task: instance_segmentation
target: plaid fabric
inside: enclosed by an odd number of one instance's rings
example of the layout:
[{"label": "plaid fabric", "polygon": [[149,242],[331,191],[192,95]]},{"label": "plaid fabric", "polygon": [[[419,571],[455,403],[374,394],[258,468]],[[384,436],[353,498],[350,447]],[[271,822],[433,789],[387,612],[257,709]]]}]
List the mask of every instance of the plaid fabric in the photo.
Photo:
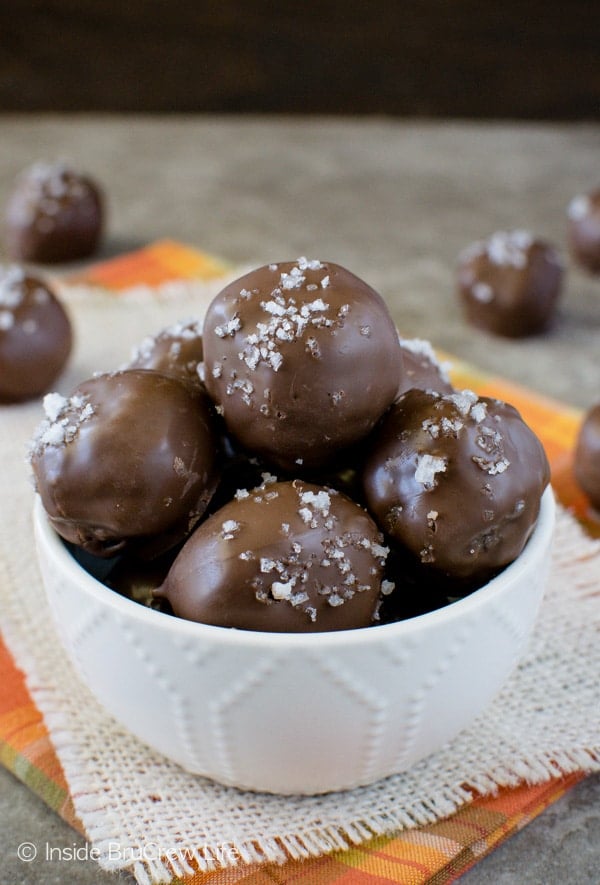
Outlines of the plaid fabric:
[{"label": "plaid fabric", "polygon": [[[449,818],[391,837],[377,838],[358,847],[316,859],[279,865],[246,866],[209,874],[200,873],[172,882],[189,885],[228,885],[239,882],[248,885],[351,885],[385,885],[445,885],[454,881],[482,857],[558,799],[583,776],[576,773],[541,785],[501,790],[496,796],[476,798]],[[41,717],[28,692],[23,675],[0,639],[0,762],[76,829],[81,830],[64,776]],[[448,355],[439,354],[452,364],[451,377],[456,386],[503,399],[513,404],[544,442],[552,468],[552,483],[559,499],[576,514],[592,533],[600,537],[600,524],[589,516],[587,502],[574,481],[572,453],[582,414],[506,381],[478,371]],[[175,279],[208,279],[222,276],[229,268],[224,262],[173,241],[164,241],[101,264],[69,279],[73,282],[96,286],[114,293],[139,285],[157,286]]]}]

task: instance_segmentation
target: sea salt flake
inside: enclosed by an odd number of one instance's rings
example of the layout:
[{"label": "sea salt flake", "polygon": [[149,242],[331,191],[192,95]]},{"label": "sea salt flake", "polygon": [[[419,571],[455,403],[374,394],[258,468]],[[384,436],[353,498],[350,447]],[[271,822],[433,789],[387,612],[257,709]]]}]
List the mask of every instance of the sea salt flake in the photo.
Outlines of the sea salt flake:
[{"label": "sea salt flake", "polygon": [[328,595],[327,600],[329,605],[333,607],[338,607],[344,604],[344,600],[342,596],[335,592],[333,592]]},{"label": "sea salt flake", "polygon": [[324,517],[328,516],[331,505],[331,498],[328,492],[321,490],[317,493],[315,493],[309,490],[300,494],[300,499],[303,504],[308,505],[319,511]]},{"label": "sea salt flake", "polygon": [[390,595],[395,589],[395,583],[389,580],[385,579],[381,583],[381,593],[385,596]]},{"label": "sea salt flake", "polygon": [[469,413],[472,418],[478,423],[484,420],[487,416],[487,404],[481,401],[474,404],[471,408]]},{"label": "sea salt flake", "polygon": [[241,329],[242,325],[239,315],[237,313],[226,323],[215,327],[215,333],[218,337],[222,338],[235,335],[235,333]]},{"label": "sea salt flake", "polygon": [[316,259],[308,259],[304,256],[302,256],[297,259],[297,265],[300,270],[318,270],[324,267],[320,260]]},{"label": "sea salt flake", "polygon": [[473,390],[465,389],[455,393],[445,395],[442,400],[452,403],[463,416],[467,416],[469,414],[471,407],[479,400],[477,395]]},{"label": "sea salt flake", "polygon": [[52,392],[45,395],[43,399],[43,407],[45,414],[49,421],[54,422],[58,420],[61,415],[69,407],[69,400],[63,396],[55,392]]},{"label": "sea salt flake", "polygon": [[0,331],[8,331],[15,325],[15,321],[14,314],[9,310],[2,310],[0,313]]},{"label": "sea salt flake", "polygon": [[590,213],[592,206],[591,201],[587,195],[577,195],[570,201],[567,211],[568,217],[573,220],[576,221],[583,219]]},{"label": "sea salt flake", "polygon": [[291,600],[293,588],[296,582],[296,579],[292,577],[288,582],[282,582],[274,581],[271,586],[271,593],[274,599],[281,600]]},{"label": "sea salt flake", "polygon": [[240,523],[235,520],[225,520],[222,525],[222,531],[221,533],[224,540],[229,540],[234,539],[235,535],[239,533],[241,527]]},{"label": "sea salt flake", "polygon": [[431,489],[435,487],[437,483],[436,476],[438,473],[445,472],[447,468],[447,459],[441,456],[437,456],[426,453],[427,454],[417,455],[417,466],[415,472],[415,481],[422,485],[427,489]]},{"label": "sea salt flake", "polygon": [[475,282],[471,288],[471,293],[476,300],[482,303],[490,303],[494,297],[494,292],[492,288],[489,284],[482,282]]}]

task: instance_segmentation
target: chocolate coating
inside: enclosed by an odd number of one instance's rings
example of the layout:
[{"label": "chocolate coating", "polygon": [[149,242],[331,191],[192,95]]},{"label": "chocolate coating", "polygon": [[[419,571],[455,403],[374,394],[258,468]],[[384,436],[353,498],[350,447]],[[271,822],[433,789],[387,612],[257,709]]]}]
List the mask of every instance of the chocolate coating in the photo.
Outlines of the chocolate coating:
[{"label": "chocolate coating", "polygon": [[313,632],[364,627],[372,624],[379,604],[383,567],[387,553],[376,525],[364,510],[345,496],[329,489],[295,480],[288,482],[267,482],[251,492],[244,491],[201,524],[181,550],[157,595],[168,599],[176,615],[187,619],[224,627],[275,632]]},{"label": "chocolate coating", "polygon": [[585,413],[578,435],[575,452],[575,461],[574,465],[576,480],[589,499],[593,507],[600,513],[600,402]]},{"label": "chocolate coating", "polygon": [[396,330],[382,297],[352,273],[333,263],[301,260],[263,266],[227,286],[210,304],[204,326],[205,384],[212,397],[218,403],[230,432],[248,449],[288,471],[311,468],[328,463],[338,451],[365,437],[394,399],[401,374],[401,353]]},{"label": "chocolate coating", "polygon": [[154,558],[186,537],[206,509],[218,481],[219,445],[209,398],[177,380],[152,371],[132,370],[97,376],[79,385],[69,399],[51,393],[43,399],[47,417],[40,425],[30,455],[37,489],[55,530],[63,537],[97,556],[108,557],[130,549],[143,556]]},{"label": "chocolate coating", "polygon": [[418,388],[424,390],[433,390],[439,393],[451,393],[454,389],[443,366],[439,361],[429,341],[418,339],[400,339],[403,361],[403,371],[401,381],[397,393],[397,398],[411,388]]},{"label": "chocolate coating", "polygon": [[127,368],[140,368],[154,370],[179,379],[195,386],[204,387],[200,375],[203,357],[202,326],[198,321],[191,320],[172,325],[161,330],[158,334],[145,338],[136,349]]},{"label": "chocolate coating", "polygon": [[72,327],[65,309],[46,283],[26,273],[17,266],[0,267],[0,403],[18,402],[33,398],[46,391],[62,371],[70,355],[72,344]]},{"label": "chocolate coating", "polygon": [[48,163],[38,162],[21,173],[7,202],[5,210],[5,241],[8,254],[15,260],[49,263],[65,262],[89,256],[96,250],[102,233],[103,221],[103,199],[98,185],[89,177],[81,174],[62,163]]},{"label": "chocolate coating", "polygon": [[474,243],[461,254],[458,265],[458,292],[467,319],[473,326],[496,335],[512,338],[524,337],[542,332],[551,325],[562,287],[563,267],[557,252],[551,245],[534,238],[528,231],[495,232],[487,242]]},{"label": "chocolate coating", "polygon": [[572,254],[577,263],[593,274],[600,274],[600,187],[588,194],[578,195],[572,199],[567,210],[568,220],[568,236]]},{"label": "chocolate coating", "polygon": [[374,436],[363,472],[363,485],[368,506],[381,527],[424,563],[443,571],[453,578],[485,577],[514,560],[522,550],[536,522],[542,493],[549,481],[549,466],[542,445],[512,406],[468,391],[443,396],[413,389],[402,396],[386,414]]}]

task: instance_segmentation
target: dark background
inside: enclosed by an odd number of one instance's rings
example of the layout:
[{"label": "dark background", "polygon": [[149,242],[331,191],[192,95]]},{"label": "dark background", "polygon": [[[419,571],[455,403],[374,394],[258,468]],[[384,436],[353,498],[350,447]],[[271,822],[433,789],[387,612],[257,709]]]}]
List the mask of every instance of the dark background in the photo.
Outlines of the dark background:
[{"label": "dark background", "polygon": [[173,0],[0,0],[0,111],[235,112],[249,113],[380,114],[396,116],[587,120],[600,118],[600,0],[551,2],[491,2],[471,0],[415,0],[411,2],[338,0],[279,2],[232,0],[213,2]]}]

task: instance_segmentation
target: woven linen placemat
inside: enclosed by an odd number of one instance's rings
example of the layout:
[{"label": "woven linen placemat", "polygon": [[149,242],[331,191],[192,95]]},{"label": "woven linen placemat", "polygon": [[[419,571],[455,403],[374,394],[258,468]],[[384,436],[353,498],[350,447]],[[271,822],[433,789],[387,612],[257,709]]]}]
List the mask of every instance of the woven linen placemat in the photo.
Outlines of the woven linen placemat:
[{"label": "woven linen placemat", "polygon": [[[175,876],[244,864],[316,856],[372,840],[374,836],[435,824],[478,795],[492,794],[502,786],[545,782],[600,769],[600,723],[597,690],[600,656],[598,638],[600,578],[600,548],[563,507],[559,508],[553,565],[548,589],[529,652],[499,697],[471,728],[439,752],[408,772],[352,792],[296,799],[243,793],[188,774],[146,748],[108,717],[77,678],[56,639],[33,554],[31,519],[32,490],[24,457],[25,445],[41,416],[39,402],[6,408],[0,426],[0,492],[5,503],[0,520],[0,619],[5,640],[26,676],[28,688],[43,717],[65,774],[74,810],[105,869],[130,869],[140,883],[169,881]],[[58,389],[64,392],[95,371],[114,368],[126,360],[133,345],[170,322],[202,314],[211,297],[225,282],[227,270],[218,279],[172,284],[156,280],[153,292],[135,285],[118,298],[84,280],[62,291],[75,321],[77,349]],[[456,378],[466,370],[457,364]]]}]

